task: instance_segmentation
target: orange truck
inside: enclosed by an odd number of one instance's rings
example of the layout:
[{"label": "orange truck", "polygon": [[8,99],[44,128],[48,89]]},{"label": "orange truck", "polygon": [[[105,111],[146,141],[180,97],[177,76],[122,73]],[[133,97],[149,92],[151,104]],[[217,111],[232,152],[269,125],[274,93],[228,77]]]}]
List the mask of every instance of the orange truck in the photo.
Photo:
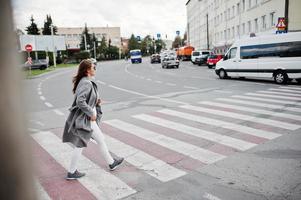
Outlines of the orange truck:
[{"label": "orange truck", "polygon": [[191,46],[185,46],[181,47],[176,51],[177,55],[178,58],[182,60],[191,60],[191,56],[192,50],[193,52],[195,48]]}]

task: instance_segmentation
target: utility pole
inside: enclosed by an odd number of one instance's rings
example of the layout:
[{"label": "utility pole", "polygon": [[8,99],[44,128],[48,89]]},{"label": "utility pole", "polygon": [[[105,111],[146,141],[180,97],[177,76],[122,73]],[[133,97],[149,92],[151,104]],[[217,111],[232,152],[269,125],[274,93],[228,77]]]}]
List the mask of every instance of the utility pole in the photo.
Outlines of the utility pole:
[{"label": "utility pole", "polygon": [[289,0],[285,0],[285,24],[286,22],[285,26],[286,24],[285,31],[288,32],[289,18]]},{"label": "utility pole", "polygon": [[55,51],[54,38],[53,25],[51,25],[51,30],[52,40],[53,54],[53,58],[54,68],[56,68],[56,51],[55,53],[56,49]]},{"label": "utility pole", "polygon": [[94,51],[94,57],[96,60],[96,47],[95,40],[93,43],[94,47],[93,45]]},{"label": "utility pole", "polygon": [[208,17],[208,12],[206,15],[206,19],[207,33],[207,48],[209,51],[209,30]]}]

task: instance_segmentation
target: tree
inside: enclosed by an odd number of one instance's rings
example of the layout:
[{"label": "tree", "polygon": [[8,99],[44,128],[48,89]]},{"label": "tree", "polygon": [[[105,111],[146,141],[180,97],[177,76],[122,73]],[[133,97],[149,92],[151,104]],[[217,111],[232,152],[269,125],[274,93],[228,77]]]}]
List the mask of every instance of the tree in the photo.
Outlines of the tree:
[{"label": "tree", "polygon": [[140,49],[140,43],[139,45],[137,38],[133,35],[135,34],[132,34],[130,39],[129,40],[128,45],[128,49],[131,50],[136,49]]},{"label": "tree", "polygon": [[93,52],[92,52],[94,56],[94,43],[95,45],[96,53],[97,55],[98,44],[98,40],[96,36],[95,37],[95,33],[93,33],[92,36],[92,43],[93,45],[92,46]]},{"label": "tree", "polygon": [[100,42],[100,46],[96,49],[98,49],[99,59],[104,59],[106,54],[107,48],[106,38],[103,36]]},{"label": "tree", "polygon": [[172,44],[172,48],[177,48],[181,47],[182,43],[181,37],[180,36],[176,36],[175,39]]},{"label": "tree", "polygon": [[155,53],[160,53],[162,49],[165,49],[166,45],[163,41],[164,40],[158,39],[155,41],[156,48],[155,51],[157,52]]},{"label": "tree", "polygon": [[107,58],[110,59],[118,59],[119,57],[119,48],[115,46],[111,46],[111,45],[107,48],[106,55],[107,53]]},{"label": "tree", "polygon": [[91,50],[92,46],[93,48],[93,43],[91,37],[92,37],[90,33],[89,35],[89,31],[87,27],[87,24],[85,24],[85,26],[84,30],[82,34],[82,37],[80,45],[80,49],[82,50],[86,50],[85,47],[85,36],[86,38],[87,50]]},{"label": "tree", "polygon": [[31,24],[27,27],[26,28],[27,34],[32,35],[40,35],[40,33],[36,23],[35,24],[34,19],[32,15],[30,20],[31,22]]},{"label": "tree", "polygon": [[44,27],[42,33],[44,35],[51,35],[51,26],[53,26],[53,34],[56,35],[57,29],[57,27],[53,25],[52,19],[50,15],[46,15],[46,20],[44,22]]},{"label": "tree", "polygon": [[149,55],[150,53],[154,53],[154,45],[152,39],[150,35],[148,35],[142,40],[141,45],[141,51],[143,55]]}]

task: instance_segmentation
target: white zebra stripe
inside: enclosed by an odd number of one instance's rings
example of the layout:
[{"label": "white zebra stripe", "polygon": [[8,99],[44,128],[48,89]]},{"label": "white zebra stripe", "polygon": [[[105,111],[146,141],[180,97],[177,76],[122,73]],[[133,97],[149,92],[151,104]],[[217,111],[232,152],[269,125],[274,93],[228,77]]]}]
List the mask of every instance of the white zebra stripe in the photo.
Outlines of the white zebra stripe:
[{"label": "white zebra stripe", "polygon": [[[122,181],[110,173],[102,169],[87,158],[82,155],[80,160],[78,164],[78,168],[81,169],[88,170],[89,172],[86,176],[77,180],[88,190],[97,198],[110,199],[118,199],[123,198],[137,192],[131,188],[126,184]],[[42,132],[35,134],[30,134],[39,144],[42,147],[59,163],[66,169],[70,168],[69,167],[69,163],[72,155],[72,147],[66,144],[63,144],[57,136],[50,132]]]},{"label": "white zebra stripe", "polygon": [[300,97],[301,97],[301,94],[292,93],[282,92],[268,91],[258,91],[256,92],[267,94],[275,94],[287,96]]},{"label": "white zebra stripe", "polygon": [[229,136],[222,135],[207,131],[188,126],[174,122],[160,118],[148,115],[139,115],[134,117],[144,121],[158,125],[175,130],[197,137],[202,138],[207,140],[225,145],[242,151],[249,149],[255,146],[256,146],[256,144],[229,137]]},{"label": "white zebra stripe", "polygon": [[275,91],[286,92],[290,92],[298,94],[301,94],[301,91],[297,91],[288,89],[272,88],[271,88],[268,90]]},{"label": "white zebra stripe", "polygon": [[52,110],[58,115],[63,116],[64,116],[64,113],[57,109]]},{"label": "white zebra stripe", "polygon": [[[194,145],[189,144],[163,135],[161,135],[152,131],[136,126],[132,124],[115,119],[116,120],[110,120],[103,122],[110,125],[116,128],[137,136],[146,140],[150,141],[167,148],[195,159],[200,161],[206,164],[210,164],[223,159],[225,158],[225,156],[200,148]],[[133,116],[136,117],[138,116]]]},{"label": "white zebra stripe", "polygon": [[105,138],[108,143],[109,148],[110,146],[110,151],[117,155],[121,157],[124,157],[127,162],[128,162],[139,169],[145,171],[146,173],[163,182],[166,182],[180,177],[186,174],[187,173],[174,167],[142,151],[126,144],[107,135],[106,136]]},{"label": "white zebra stripe", "polygon": [[275,103],[286,104],[296,105],[301,106],[301,103],[300,103],[293,101],[278,100],[265,98],[255,97],[249,96],[235,95],[231,97],[246,99],[251,100],[255,100],[269,102]]},{"label": "white zebra stripe", "polygon": [[273,95],[264,94],[252,93],[246,93],[246,95],[255,96],[267,97],[279,99],[283,99],[288,100],[297,101],[301,100],[301,98],[299,97],[289,97],[285,96]]},{"label": "white zebra stripe", "polygon": [[273,139],[278,137],[282,135],[275,133],[252,128],[241,125],[228,122],[220,121],[222,120],[211,119],[206,117],[202,117],[197,115],[190,114],[176,111],[174,110],[164,109],[159,111],[158,112],[173,116],[179,117],[185,119],[194,121],[211,125],[229,129],[237,131],[243,134],[247,134],[263,138],[269,139]]},{"label": "white zebra stripe", "polygon": [[36,178],[34,181],[34,185],[38,198],[38,199],[47,200],[51,200],[50,196],[48,194],[44,189],[40,183]]},{"label": "white zebra stripe", "polygon": [[[273,109],[279,109],[284,110],[297,112],[301,112],[301,108],[287,107],[285,107],[281,105],[270,104],[255,102],[253,101],[241,100],[226,98],[219,98],[215,100],[222,101],[224,101],[232,103],[237,103],[241,104],[250,105],[261,107]],[[245,99],[250,99],[248,98],[247,98]],[[238,96],[237,98],[239,98]]]},{"label": "white zebra stripe", "polygon": [[288,89],[301,90],[301,87],[285,86],[281,86],[280,88]]},{"label": "white zebra stripe", "polygon": [[254,122],[264,124],[275,127],[283,128],[284,129],[295,130],[299,128],[301,127],[298,125],[293,124],[285,122],[263,118],[260,118],[252,116],[242,114],[238,114],[233,112],[227,111],[223,111],[215,109],[199,107],[190,105],[184,105],[179,107],[183,108],[193,110],[221,116],[242,120]]},{"label": "white zebra stripe", "polygon": [[259,109],[249,107],[233,105],[221,103],[205,101],[201,101],[203,102],[197,102],[200,104],[215,106],[223,107],[224,108],[229,108],[244,111],[260,114],[270,115],[280,117],[296,120],[300,120],[301,122],[301,116],[290,114],[278,112],[271,111]]}]

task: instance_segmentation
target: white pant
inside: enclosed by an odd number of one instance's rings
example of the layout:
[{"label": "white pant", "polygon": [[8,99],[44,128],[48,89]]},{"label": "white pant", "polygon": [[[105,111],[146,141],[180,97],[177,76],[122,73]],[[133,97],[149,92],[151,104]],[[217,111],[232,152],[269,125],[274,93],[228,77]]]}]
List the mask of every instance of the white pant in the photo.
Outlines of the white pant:
[{"label": "white pant", "polygon": [[[111,164],[115,161],[114,160],[108,150],[108,148],[104,140],[105,139],[103,134],[99,127],[95,121],[91,121],[91,127],[93,131],[92,134],[92,138],[97,142],[98,146],[98,147],[104,158],[107,163],[107,164]],[[84,148],[79,148],[75,147],[73,151],[73,154],[71,160],[69,171],[70,173],[74,173],[75,172],[77,168],[77,164],[83,149]]]}]

